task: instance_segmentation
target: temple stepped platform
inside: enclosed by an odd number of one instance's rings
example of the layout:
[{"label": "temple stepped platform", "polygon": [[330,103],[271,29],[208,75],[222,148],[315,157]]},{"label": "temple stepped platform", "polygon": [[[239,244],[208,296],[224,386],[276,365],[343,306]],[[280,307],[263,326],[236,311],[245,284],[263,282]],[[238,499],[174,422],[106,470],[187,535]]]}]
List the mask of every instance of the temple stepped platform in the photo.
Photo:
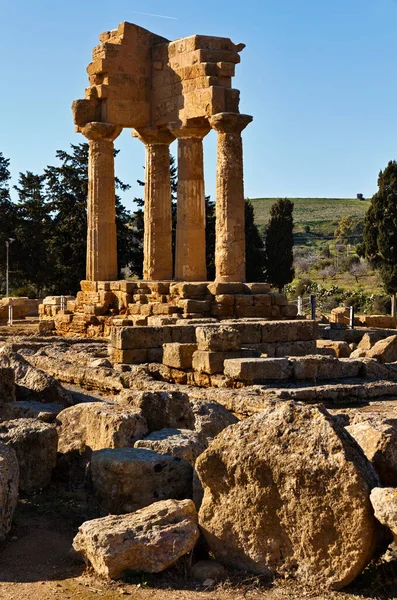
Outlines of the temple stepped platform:
[{"label": "temple stepped platform", "polygon": [[132,326],[138,327],[174,325],[201,324],[236,319],[292,320],[298,315],[296,306],[289,304],[284,294],[272,291],[268,283],[152,281],[130,280],[120,281],[81,281],[81,290],[74,299],[67,297],[63,306],[60,296],[47,298],[39,308],[42,330],[53,331],[60,335],[97,337],[109,336],[113,326],[125,327]]}]

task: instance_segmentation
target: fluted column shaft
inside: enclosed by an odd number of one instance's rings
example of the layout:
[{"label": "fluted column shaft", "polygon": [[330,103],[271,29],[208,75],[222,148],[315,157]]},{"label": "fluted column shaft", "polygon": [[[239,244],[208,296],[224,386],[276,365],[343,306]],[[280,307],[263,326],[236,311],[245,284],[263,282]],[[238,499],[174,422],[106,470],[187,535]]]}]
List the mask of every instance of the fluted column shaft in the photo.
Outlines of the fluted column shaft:
[{"label": "fluted column shaft", "polygon": [[217,149],[216,217],[216,246],[215,255],[216,281],[225,282],[244,282],[246,278],[245,247],[245,211],[243,173],[243,153],[241,131],[253,120],[251,116],[232,113],[220,113],[210,118],[210,124],[218,132]]},{"label": "fluted column shaft", "polygon": [[178,179],[177,202],[176,248],[175,263],[175,279],[183,281],[205,281],[207,277],[206,265],[205,206],[203,147],[203,138],[208,132],[210,128],[197,130],[184,130],[172,131],[178,139]]},{"label": "fluted column shaft", "polygon": [[145,189],[144,216],[144,270],[143,275],[145,280],[167,280],[172,279],[173,271],[172,248],[172,218],[170,172],[170,160],[169,145],[175,139],[169,132],[146,128],[137,131],[137,136],[146,146]]},{"label": "fluted column shaft", "polygon": [[85,126],[83,133],[89,140],[88,189],[87,223],[88,227],[87,236],[87,263],[86,279],[92,281],[107,281],[117,279],[118,272],[115,200],[114,161],[114,139],[121,133],[121,128],[105,123],[90,123]]}]

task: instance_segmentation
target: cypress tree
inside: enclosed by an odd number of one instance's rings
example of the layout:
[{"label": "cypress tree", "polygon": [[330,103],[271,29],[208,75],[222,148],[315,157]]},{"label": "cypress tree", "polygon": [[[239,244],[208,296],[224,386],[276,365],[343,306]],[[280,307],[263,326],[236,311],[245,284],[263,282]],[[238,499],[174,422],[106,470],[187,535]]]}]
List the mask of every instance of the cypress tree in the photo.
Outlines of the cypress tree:
[{"label": "cypress tree", "polygon": [[246,278],[247,282],[257,282],[264,281],[265,255],[263,240],[254,221],[254,209],[252,204],[249,199],[245,199],[245,227],[246,249]]},{"label": "cypress tree", "polygon": [[13,186],[18,193],[18,221],[15,231],[16,243],[15,248],[19,254],[19,263],[21,276],[27,279],[22,283],[34,285],[36,298],[40,298],[45,290],[52,285],[53,270],[51,260],[51,255],[48,248],[52,228],[51,211],[51,205],[46,199],[44,191],[44,175],[38,175],[28,171],[19,175],[18,186]]},{"label": "cypress tree", "polygon": [[372,198],[370,206],[365,216],[363,249],[366,257],[370,260],[374,267],[379,270],[386,292],[393,295],[397,292],[397,161],[390,161],[384,171],[379,173],[378,182],[378,190]]},{"label": "cypress tree", "polygon": [[294,276],[293,261],[293,212],[294,204],[290,200],[286,199],[279,199],[276,203],[272,205],[270,212],[270,219],[265,229],[265,274],[266,280],[281,291],[284,285],[291,282]]}]

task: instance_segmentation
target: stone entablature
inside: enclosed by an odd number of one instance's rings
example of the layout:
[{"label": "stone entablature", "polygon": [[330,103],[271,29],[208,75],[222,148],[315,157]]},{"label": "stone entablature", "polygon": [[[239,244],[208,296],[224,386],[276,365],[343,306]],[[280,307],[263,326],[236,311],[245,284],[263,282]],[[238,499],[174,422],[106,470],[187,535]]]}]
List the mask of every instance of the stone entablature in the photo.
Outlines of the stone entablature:
[{"label": "stone entablature", "polygon": [[[131,23],[121,23],[119,27],[100,36],[100,45],[93,49],[93,59],[87,69],[90,84],[85,98],[72,103],[76,131],[83,133],[90,143],[88,211],[87,281],[111,281],[117,277],[113,142],[125,126],[133,129],[133,136],[139,138],[146,147],[144,258],[144,279],[153,281],[162,280],[198,281],[206,279],[205,248],[205,195],[204,188],[203,139],[212,128],[218,132],[216,212],[216,281],[245,281],[245,234],[242,142],[241,133],[251,120],[252,116],[239,114],[239,91],[232,88],[232,79],[244,45],[233,43],[229,38],[195,35],[171,42]],[[178,179],[175,266],[172,260],[171,233],[171,192],[169,184],[169,144],[178,139]]]}]

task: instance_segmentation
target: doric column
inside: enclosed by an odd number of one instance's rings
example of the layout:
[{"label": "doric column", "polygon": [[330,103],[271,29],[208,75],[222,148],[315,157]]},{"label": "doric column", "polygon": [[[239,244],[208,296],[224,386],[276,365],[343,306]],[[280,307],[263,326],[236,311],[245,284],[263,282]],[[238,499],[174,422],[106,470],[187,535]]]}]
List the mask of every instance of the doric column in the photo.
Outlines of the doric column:
[{"label": "doric column", "polygon": [[205,281],[207,277],[206,266],[205,221],[204,165],[203,160],[203,137],[211,130],[206,122],[198,127],[189,127],[171,128],[172,132],[178,139],[178,175],[177,208],[176,243],[175,260],[175,279],[183,281]]},{"label": "doric column", "polygon": [[107,281],[117,279],[118,274],[115,199],[114,160],[114,139],[121,133],[122,127],[100,122],[88,123],[81,131],[89,141],[88,190],[88,201],[87,220],[88,224],[87,243],[87,268],[86,279],[92,281]]},{"label": "doric column", "polygon": [[243,157],[241,132],[252,120],[252,116],[233,113],[219,113],[209,119],[212,128],[218,132],[217,153],[216,220],[216,248],[215,253],[216,281],[225,282],[244,282],[246,277],[245,254],[245,213],[243,175]]},{"label": "doric column", "polygon": [[143,276],[145,280],[171,280],[173,273],[172,248],[172,223],[169,144],[175,139],[168,130],[160,130],[153,128],[142,128],[133,133],[133,137],[137,137],[146,145],[145,190],[144,217],[144,269]]}]

